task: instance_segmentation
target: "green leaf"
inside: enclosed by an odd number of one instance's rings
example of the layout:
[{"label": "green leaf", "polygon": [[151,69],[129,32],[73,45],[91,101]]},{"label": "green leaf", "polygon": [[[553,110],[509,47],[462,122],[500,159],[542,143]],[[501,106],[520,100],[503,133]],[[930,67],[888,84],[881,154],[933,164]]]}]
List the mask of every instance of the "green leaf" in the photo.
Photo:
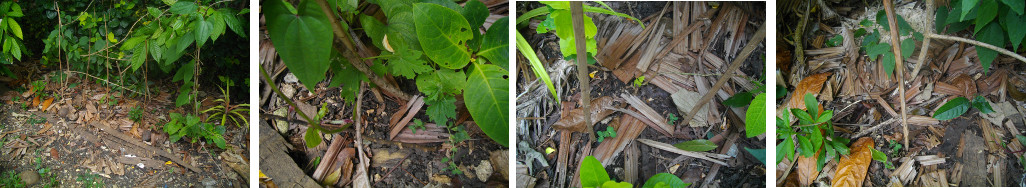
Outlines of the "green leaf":
[{"label": "green leaf", "polygon": [[180,1],[173,4],[170,9],[170,12],[181,15],[197,12],[197,10],[198,6],[193,2],[189,1]]},{"label": "green leaf", "polygon": [[[832,47],[839,46],[843,43],[843,36],[841,35],[835,35],[835,36],[829,39],[826,44],[828,47]],[[864,35],[865,29],[861,30],[863,33]],[[858,34],[856,31],[856,36],[858,36]]]},{"label": "green leaf", "polygon": [[[1000,48],[1005,46],[1005,36],[1004,32],[1000,26],[996,23],[991,23],[986,26],[982,31],[982,33],[977,34],[976,37],[979,41],[992,45],[996,46]],[[987,48],[977,46],[976,49],[982,65],[984,71],[986,74],[989,70],[991,64],[998,55],[997,51]]]},{"label": "green leaf", "polygon": [[841,141],[839,141],[835,136],[835,139],[829,142],[833,147],[836,151],[842,155],[849,155],[850,153],[849,149],[846,145],[846,143],[844,143]]},{"label": "green leaf", "polygon": [[833,111],[831,110],[825,110],[824,113],[817,117],[816,122],[819,123],[825,123],[830,121],[833,116]]},{"label": "green leaf", "polygon": [[463,94],[465,105],[468,111],[482,131],[493,140],[504,146],[508,146],[508,137],[509,129],[508,124],[509,90],[508,85],[509,81],[505,78],[507,71],[495,65],[473,63],[473,69],[468,73],[466,89]]},{"label": "green leaf", "polygon": [[902,41],[901,46],[900,46],[903,59],[907,59],[908,58],[912,55],[914,51],[916,46],[914,41],[913,38],[907,38]]},{"label": "green leaf", "polygon": [[[730,107],[742,107],[748,105],[752,102],[753,98],[752,93],[748,92],[741,92],[735,94],[727,99],[723,101],[723,104]],[[636,79],[635,84],[636,86],[638,82]]]},{"label": "green leaf", "polygon": [[703,139],[694,139],[696,140],[692,140],[674,144],[674,146],[680,149],[688,151],[693,151],[700,152],[709,151],[714,149],[718,147],[716,144],[711,141]]},{"label": "green leaf", "polygon": [[15,19],[7,19],[3,21],[6,22],[9,27],[10,30],[14,35],[20,39],[24,40],[22,29]]},{"label": "green leaf", "polygon": [[973,107],[977,109],[982,113],[986,114],[994,112],[990,104],[987,100],[987,99],[981,96],[976,96],[972,102]]},{"label": "green leaf", "polygon": [[[555,10],[550,15],[555,20],[557,28],[556,33],[560,39],[559,41],[560,49],[564,57],[568,57],[577,54],[576,45],[576,39],[573,32],[573,28],[571,12],[568,10]],[[586,52],[593,54],[597,54],[597,45],[594,37],[597,33],[597,28],[592,20],[593,19],[586,15],[584,16],[585,34]]]},{"label": "green leaf", "polygon": [[461,14],[469,22],[470,28],[476,32],[476,29],[481,27],[485,21],[485,20],[490,14],[488,9],[485,4],[480,1],[476,0],[466,1]]},{"label": "green leaf", "polygon": [[995,18],[998,12],[998,4],[993,0],[982,0],[982,4],[977,12],[977,17],[974,23],[976,26],[974,32],[977,34]]},{"label": "green leaf", "polygon": [[964,97],[958,97],[947,102],[943,105],[934,113],[933,118],[943,121],[952,119],[961,115],[968,110],[970,105],[970,101]]},{"label": "green leaf", "polygon": [[470,54],[467,49],[465,42],[473,37],[472,29],[466,19],[455,11],[439,5],[426,3],[416,3],[414,7],[416,33],[420,41],[421,46],[427,56],[441,67],[449,69],[460,69],[467,65],[470,61]]},{"label": "green leaf", "polygon": [[447,95],[443,95],[438,97],[440,99],[433,99],[429,98],[425,99],[425,103],[427,106],[426,113],[431,120],[437,124],[446,124],[447,121],[456,117],[455,97]]},{"label": "green leaf", "polygon": [[790,134],[781,134],[786,137],[785,138],[784,142],[780,143],[782,144],[777,145],[776,162],[776,163],[780,163],[786,155],[789,158],[793,157],[794,153],[795,153],[794,148],[794,142]]},{"label": "green leaf", "polygon": [[214,142],[216,146],[222,149],[225,149],[226,147],[225,139],[220,135],[214,135],[210,137],[212,137],[212,141]]},{"label": "green leaf", "polygon": [[579,169],[580,180],[582,187],[597,187],[610,180],[607,172],[599,161],[595,157],[591,156],[586,156],[581,162]]},{"label": "green leaf", "polygon": [[647,180],[643,186],[643,188],[653,188],[657,187],[656,184],[663,183],[665,187],[678,188],[684,188],[690,185],[690,183],[685,183],[678,177],[672,174],[668,173],[659,173],[654,175]]},{"label": "green leaf", "polygon": [[807,110],[807,112],[811,115],[810,117],[814,116],[818,116],[819,110],[818,108],[819,104],[815,97],[810,93],[805,93],[804,98],[803,97]]},{"label": "green leaf", "polygon": [[318,129],[316,129],[308,128],[305,134],[304,139],[306,143],[307,148],[312,148],[318,146],[322,141],[322,139],[319,133]]},{"label": "green leaf", "polygon": [[978,4],[980,0],[962,0],[961,7],[961,19],[959,20],[963,21],[966,20],[966,17],[970,11],[972,9]]},{"label": "green leaf", "polygon": [[[807,133],[810,135],[810,141],[812,144],[812,151],[815,152],[821,148],[825,140],[821,132],[820,126],[816,125],[818,126],[805,127],[807,128],[811,128],[811,132]],[[805,129],[804,127],[803,130]]]},{"label": "green leaf", "polygon": [[291,13],[286,7],[286,3],[279,0],[263,1],[264,12],[271,40],[279,55],[291,72],[308,88],[312,88],[325,77],[325,73],[329,67],[327,63],[329,59],[332,46],[333,34],[326,16],[319,6],[310,1],[304,1],[300,3],[298,15]]},{"label": "green leaf", "polygon": [[147,51],[148,53],[147,46],[145,45],[139,45],[137,46],[136,46],[132,55],[131,62],[131,64],[133,72],[138,70],[144,63],[147,57]]},{"label": "green leaf", "polygon": [[[1000,17],[1002,24],[1006,29],[1005,29],[1008,33],[1009,39],[1013,46],[1013,50],[1017,51],[1024,38],[1026,38],[1026,30],[1022,29],[1014,29],[1020,26],[1026,25],[1026,14],[1018,15],[1008,10],[1005,16]],[[1009,30],[1008,28],[1013,28]]]},{"label": "green leaf", "polygon": [[632,188],[633,186],[632,184],[625,182],[618,182],[611,180],[603,183],[600,187],[607,188]]},{"label": "green leaf", "polygon": [[765,126],[766,111],[765,106],[767,98],[766,93],[763,93],[756,96],[755,98],[749,106],[746,112],[745,126],[746,136],[749,138],[751,138],[765,133],[766,125]]},{"label": "green leaf", "polygon": [[484,36],[484,40],[479,51],[476,54],[488,60],[493,64],[497,65],[505,70],[509,70],[508,65],[509,50],[508,21],[509,17],[503,17],[492,24]]},{"label": "green leaf", "polygon": [[799,147],[798,145],[798,147],[800,155],[806,157],[812,157],[814,156],[816,151],[813,147],[812,143],[809,139],[808,137],[799,135],[798,137],[797,135]]},{"label": "green leaf", "polygon": [[888,162],[888,158],[886,154],[882,152],[877,150],[874,148],[870,148],[872,153],[872,156],[873,160],[885,163]]},{"label": "green leaf", "polygon": [[796,109],[792,109],[792,114],[794,114],[798,119],[801,125],[802,124],[810,124],[814,123],[814,120],[811,115],[807,112],[803,110],[795,108]]},{"label": "green leaf", "polygon": [[195,35],[195,41],[198,47],[202,47],[209,38],[214,28],[213,24],[205,18],[201,16],[197,16],[200,17],[195,21],[193,26],[195,29],[194,33]]},{"label": "green leaf", "polygon": [[1018,0],[1001,0],[1004,4],[1008,5],[1010,9],[1019,15],[1024,15],[1024,9],[1026,9],[1026,1]]},{"label": "green leaf", "polygon": [[416,83],[418,90],[426,94],[429,99],[444,95],[455,95],[461,93],[466,86],[466,76],[463,72],[459,72],[449,69],[442,69],[432,72],[431,72],[417,76]]},{"label": "green leaf", "polygon": [[876,59],[879,55],[887,53],[890,53],[891,49],[891,48],[890,44],[886,43],[878,43],[880,44],[871,45],[867,51],[868,58],[872,61],[876,61]]},{"label": "green leaf", "polygon": [[888,76],[892,76],[895,68],[895,58],[893,53],[888,52],[888,53],[883,54],[883,58],[881,60],[885,72]]},{"label": "green leaf", "polygon": [[215,11],[207,18],[206,19],[207,22],[211,24],[211,26],[210,37],[212,41],[216,41],[220,36],[224,34],[227,28],[226,22],[224,16],[221,11]]},{"label": "green leaf", "polygon": [[247,34],[248,30],[244,21],[243,20],[239,20],[236,14],[233,10],[229,9],[222,9],[221,11],[224,18],[224,22],[230,29],[243,38],[247,38]]},{"label": "green leaf", "polygon": [[392,73],[409,79],[413,79],[419,74],[430,72],[436,70],[430,66],[426,64],[427,62],[422,59],[422,52],[408,48],[403,48],[396,54],[397,56],[389,59],[389,68]]},{"label": "green leaf", "polygon": [[523,36],[518,32],[516,32],[517,41],[516,47],[519,52],[530,62],[531,68],[535,75],[544,82],[550,92],[551,96],[556,100],[553,101],[560,101],[559,96],[554,88],[554,85],[551,80],[544,66],[538,58],[534,51]]}]

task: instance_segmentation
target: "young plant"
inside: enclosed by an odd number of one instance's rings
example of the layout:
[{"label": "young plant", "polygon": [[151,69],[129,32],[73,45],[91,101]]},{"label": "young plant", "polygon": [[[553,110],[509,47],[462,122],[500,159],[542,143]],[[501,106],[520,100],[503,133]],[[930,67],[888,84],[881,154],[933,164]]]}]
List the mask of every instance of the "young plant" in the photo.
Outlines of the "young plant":
[{"label": "young plant", "polygon": [[679,118],[674,114],[671,113],[667,115],[668,124],[673,125],[677,122]]},{"label": "young plant", "polygon": [[[580,171],[579,171],[581,186],[586,187],[623,188],[629,188],[634,186],[627,182],[619,182],[610,179],[607,172],[599,161],[594,156],[586,156],[580,163]],[[690,183],[685,183],[679,178],[672,174],[666,173],[660,173],[651,177],[645,181],[644,188],[666,187],[679,188],[689,187]]]},{"label": "young plant", "polygon": [[[895,57],[891,44],[880,39],[881,35],[885,35],[890,30],[888,21],[884,10],[879,10],[876,15],[876,23],[883,28],[883,32],[874,28],[873,23],[868,20],[862,20],[859,25],[863,27],[855,31],[855,37],[865,36],[862,42],[862,49],[868,56],[870,61],[875,61],[882,55],[881,63],[883,63],[884,72],[889,76],[893,74],[895,67]],[[899,15],[895,15],[899,31],[899,35],[906,38],[900,43],[901,54],[903,59],[911,57],[915,49],[915,42],[922,41],[924,36],[920,33],[913,30],[907,21]],[[867,28],[872,30],[872,34],[866,31]]]},{"label": "young plant", "polygon": [[944,121],[945,120],[949,120],[962,115],[967,112],[970,107],[978,109],[982,113],[989,113],[994,112],[988,101],[984,97],[980,96],[976,96],[972,101],[964,97],[957,97],[949,101],[944,104],[934,113],[933,117],[938,120]]},{"label": "young plant", "polygon": [[604,138],[609,137],[609,138],[616,137],[616,133],[615,128],[614,128],[611,126],[607,126],[606,130],[604,131],[596,131],[597,137],[597,142],[603,142],[604,140]]},{"label": "young plant", "polygon": [[644,85],[645,85],[645,76],[640,76],[635,79],[634,78],[633,85],[635,87],[640,87]]},{"label": "young plant", "polygon": [[[376,75],[389,73],[394,76],[414,80],[419,91],[425,95],[426,112],[432,122],[454,129],[459,126],[459,122],[449,123],[456,115],[456,96],[462,96],[467,110],[484,133],[497,143],[507,147],[508,133],[507,117],[508,95],[508,50],[508,18],[499,19],[483,34],[479,32],[490,12],[481,1],[473,0],[461,6],[451,1],[438,1],[431,3],[421,3],[399,0],[378,0],[369,2],[380,6],[387,20],[383,22],[372,16],[359,13],[353,4],[339,3],[327,5],[320,5],[312,0],[303,0],[295,7],[280,0],[263,1],[270,38],[282,60],[308,89],[325,78],[325,72],[331,68],[339,81],[333,80],[331,86],[343,85],[343,93],[355,93],[359,83],[366,75],[356,70],[352,64],[343,58],[332,58],[333,39],[351,40],[346,36],[334,36],[330,24],[356,25],[357,20],[374,46],[383,50],[379,56],[368,58],[380,62],[371,67]],[[329,17],[350,18],[343,23],[331,23]],[[333,6],[329,9],[333,15],[327,15],[322,6]],[[335,7],[342,10],[340,15],[335,11]],[[351,48],[334,47],[353,51]]]},{"label": "young plant", "polygon": [[[561,52],[566,59],[576,59],[578,56],[575,43],[576,39],[574,35],[569,1],[542,1],[546,6],[525,13],[518,18],[517,25],[534,17],[544,15],[544,19],[538,26],[536,30],[539,33],[545,33],[555,31],[556,35],[560,38],[559,44]],[[594,57],[597,53],[597,45],[594,38],[597,33],[597,28],[590,16],[584,15],[584,23],[585,39],[580,39],[586,41],[586,54],[589,64],[595,64]],[[604,9],[585,5],[583,8],[585,12],[601,13],[623,17],[636,21],[644,27],[640,20],[625,14],[615,12],[607,5],[599,0],[594,2],[606,8]]]},{"label": "young plant", "polygon": [[459,167],[455,164],[454,160],[452,160],[448,157],[443,157],[441,162],[447,165],[444,170],[449,172],[455,175],[459,175],[464,173],[458,168]]},{"label": "young plant", "polygon": [[415,134],[418,129],[419,129],[423,130],[427,128],[424,126],[424,122],[419,119],[414,119],[414,125],[410,126],[411,131]]},{"label": "young plant", "polygon": [[171,143],[176,142],[183,137],[187,136],[191,138],[191,143],[195,143],[203,138],[209,144],[214,144],[221,149],[225,149],[226,145],[223,135],[225,131],[224,126],[219,126],[201,121],[200,118],[190,114],[188,115],[184,115],[176,113],[170,113],[170,121],[164,125],[163,130],[169,134]]},{"label": "young plant", "polygon": [[895,169],[895,168],[892,163],[888,160],[888,158],[886,154],[874,148],[870,148],[872,152],[872,156],[873,160],[878,161],[885,164],[885,168],[890,169]]},{"label": "young plant", "polygon": [[220,120],[220,125],[227,125],[229,119],[235,125],[240,127],[244,126],[248,127],[248,121],[245,116],[249,111],[249,105],[244,103],[236,105],[231,104],[231,99],[230,88],[235,84],[229,77],[219,76],[219,79],[226,85],[222,88],[218,88],[223,92],[224,98],[222,99],[216,99],[215,102],[219,104],[215,106],[207,109],[201,112],[210,114],[207,120],[208,122]]},{"label": "young plant", "polygon": [[143,113],[143,108],[140,106],[138,106],[133,108],[131,109],[133,110],[129,111],[129,118],[134,122],[138,122],[141,120]]},{"label": "young plant", "polygon": [[[954,33],[962,31],[973,25],[976,25],[972,31],[978,41],[1002,48],[1010,44],[1016,52],[1019,47],[1026,46],[1026,31],[1018,27],[1026,24],[1026,5],[1023,1],[1001,0],[952,0],[948,6],[937,7],[935,24],[937,32],[946,33]],[[976,51],[985,73],[989,70],[991,64],[997,56],[998,52],[988,48],[977,47]]]},{"label": "young plant", "polygon": [[[777,129],[778,139],[783,139],[782,143],[777,146],[777,164],[786,156],[789,159],[793,159],[795,153],[795,143],[792,137],[796,137],[798,146],[798,154],[805,157],[815,157],[818,153],[817,164],[817,170],[821,170],[824,164],[830,160],[839,160],[841,155],[849,155],[849,149],[847,145],[850,140],[836,135],[834,132],[831,120],[833,116],[833,110],[828,110],[822,111],[818,109],[818,103],[811,94],[806,94],[804,99],[806,106],[806,110],[796,108],[784,111],[781,118],[777,118]],[[791,113],[798,119],[798,126],[792,127],[790,121]]]}]

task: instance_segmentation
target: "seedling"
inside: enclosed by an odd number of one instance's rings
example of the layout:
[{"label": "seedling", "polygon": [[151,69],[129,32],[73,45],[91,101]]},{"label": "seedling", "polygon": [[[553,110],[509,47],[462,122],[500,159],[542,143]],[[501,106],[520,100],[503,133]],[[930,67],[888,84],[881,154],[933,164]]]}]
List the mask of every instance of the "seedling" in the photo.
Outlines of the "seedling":
[{"label": "seedling", "polygon": [[454,162],[455,161],[451,160],[449,157],[444,157],[441,162],[447,164],[447,166],[444,170],[456,175],[460,175],[463,174],[463,173]]},{"label": "seedling", "polygon": [[675,115],[675,114],[671,113],[667,115],[668,124],[673,125],[677,122],[679,118]]},{"label": "seedling", "polygon": [[138,106],[133,108],[131,109],[133,110],[129,111],[129,118],[134,122],[138,122],[141,120],[143,112],[141,106]]},{"label": "seedling", "polygon": [[411,125],[410,128],[413,133],[416,134],[416,132],[419,128],[420,129],[422,130],[427,128],[424,126],[424,122],[418,119],[414,119],[414,125]]},{"label": "seedling", "polygon": [[186,115],[175,113],[171,113],[169,122],[165,124],[163,130],[169,134],[171,143],[176,142],[183,137],[187,136],[191,138],[190,142],[195,143],[201,139],[205,140],[209,144],[211,143],[224,150],[226,146],[223,135],[225,131],[224,126],[216,126],[216,125],[200,121],[200,118],[190,114]]},{"label": "seedling", "polygon": [[634,79],[633,83],[634,87],[640,87],[644,85],[645,85],[645,76],[640,76],[635,79]]},{"label": "seedling", "polygon": [[872,154],[873,160],[878,161],[884,163],[885,167],[885,168],[890,169],[895,169],[895,168],[891,162],[888,159],[887,155],[884,153],[875,149],[876,148],[870,148],[872,152]]},{"label": "seedling", "polygon": [[[777,164],[785,157],[793,160],[795,152],[795,143],[792,137],[797,137],[798,150],[798,154],[805,157],[814,157],[818,152],[817,166],[817,170],[822,170],[822,167],[830,160],[840,160],[839,155],[849,155],[849,149],[846,144],[851,140],[835,135],[831,120],[833,114],[833,110],[826,110],[819,114],[818,103],[811,94],[806,94],[804,99],[806,107],[806,110],[796,108],[784,111],[782,117],[776,119],[778,138],[785,140],[777,148]],[[798,119],[799,125],[796,127],[791,127],[790,119],[791,113]],[[794,128],[798,129],[796,133]]]},{"label": "seedling", "polygon": [[977,96],[970,102],[967,98],[963,97],[957,97],[949,101],[944,104],[934,113],[933,117],[938,120],[944,121],[945,120],[949,120],[962,115],[967,112],[970,107],[978,109],[982,113],[989,113],[994,112],[987,99],[981,96]]},{"label": "seedling", "polygon": [[605,140],[603,139],[607,137],[611,138],[616,136],[616,132],[614,128],[611,126],[607,126],[606,130],[604,131],[597,131],[596,133],[598,137],[597,138],[597,142],[602,142]]}]

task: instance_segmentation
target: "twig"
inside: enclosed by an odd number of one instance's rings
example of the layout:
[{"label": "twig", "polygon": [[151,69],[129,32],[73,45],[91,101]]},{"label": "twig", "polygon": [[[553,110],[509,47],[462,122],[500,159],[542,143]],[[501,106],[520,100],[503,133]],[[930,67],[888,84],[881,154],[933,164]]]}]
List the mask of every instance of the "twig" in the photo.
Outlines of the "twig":
[{"label": "twig", "polygon": [[[919,72],[924,65],[926,65],[925,58],[927,54],[931,40],[932,39],[928,37],[924,37],[924,41],[917,62],[917,64],[912,73],[910,78],[916,78]],[[934,1],[926,1],[926,14],[930,17],[935,17],[929,14],[934,13],[935,8]],[[929,26],[925,30],[926,36],[935,33]],[[934,20],[926,19],[927,25],[935,25]]]},{"label": "twig", "polygon": [[1002,54],[1010,56],[1019,60],[1026,63],[1026,57],[1024,57],[1015,53],[1002,48],[985,43],[979,41],[958,37],[938,34],[934,34],[926,34],[925,37],[929,38],[950,40],[960,42],[967,43],[978,46],[978,47],[982,47],[994,50]]},{"label": "twig", "polygon": [[[891,118],[872,127],[865,129],[862,130],[854,135],[852,138],[857,138],[861,137],[878,129],[882,126],[888,124],[892,123],[898,119],[892,118]],[[907,137],[909,136],[904,136]]]},{"label": "twig", "polygon": [[144,95],[143,94],[139,92],[126,87],[120,85],[116,83],[108,81],[108,80],[97,77],[83,72],[68,70],[67,70],[63,72],[70,73],[74,73],[84,75],[95,79],[100,80],[108,84],[113,85],[132,92],[140,95]]},{"label": "twig", "polygon": [[713,157],[723,159],[731,158],[730,156],[721,154],[716,154],[704,152],[697,152],[687,151],[679,149],[672,145],[660,142],[647,139],[637,139],[637,141],[655,148],[674,153],[680,154],[685,156],[692,157],[708,161],[725,166],[731,166],[726,163],[722,161],[711,158]]},{"label": "twig", "polygon": [[[578,1],[574,1],[570,3],[574,33],[576,39],[576,48],[578,56],[577,61],[577,75],[579,86],[581,90],[581,101],[583,112],[590,112],[590,103],[591,99],[590,94],[590,82],[587,74],[587,50],[585,37],[584,24],[583,2]],[[591,118],[591,113],[583,113],[587,132],[591,140],[595,140],[595,134]]]},{"label": "twig", "polygon": [[690,123],[690,121],[699,111],[703,106],[711,100],[727,81],[731,79],[737,71],[736,71],[754,50],[762,41],[765,37],[765,29],[766,25],[762,25],[751,40],[747,43],[741,52],[732,62],[726,70],[723,76],[719,78],[712,88],[706,93],[692,109],[685,118],[681,119],[681,122],[685,122]]},{"label": "twig", "polygon": [[904,145],[908,147],[908,133],[906,108],[904,74],[904,69],[903,60],[900,47],[900,36],[898,33],[898,28],[894,10],[892,0],[884,0],[884,6],[891,30],[890,30],[892,45],[892,51],[894,52],[895,60],[895,68],[897,72],[895,75],[899,80],[898,84],[901,109],[901,123],[903,128],[904,140]]},{"label": "twig", "polygon": [[[360,162],[357,172],[369,173],[368,169],[369,161],[365,155],[362,139],[362,128],[363,124],[362,122],[360,110],[363,97],[363,93],[367,86],[361,80],[359,94],[357,95],[356,106],[354,109],[357,113],[354,113],[354,119],[356,127],[356,137],[355,144],[358,150],[358,158]],[[368,174],[362,174],[360,175],[356,175],[359,181],[369,183]],[[358,185],[354,184],[354,186],[359,187],[364,185]],[[355,182],[357,180],[352,180]]]}]

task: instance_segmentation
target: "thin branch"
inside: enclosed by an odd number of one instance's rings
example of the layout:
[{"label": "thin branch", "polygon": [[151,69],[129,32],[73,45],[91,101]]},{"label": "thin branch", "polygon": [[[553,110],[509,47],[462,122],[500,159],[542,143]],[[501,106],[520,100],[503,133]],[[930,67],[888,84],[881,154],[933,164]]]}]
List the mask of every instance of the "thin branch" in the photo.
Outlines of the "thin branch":
[{"label": "thin branch", "polygon": [[941,39],[950,40],[960,42],[967,43],[978,46],[978,47],[982,47],[994,50],[1002,54],[1010,56],[1019,60],[1026,63],[1026,57],[1022,56],[1010,51],[1003,48],[992,45],[978,41],[959,37],[945,35],[937,34],[927,34],[924,36],[928,38]]},{"label": "thin branch", "polygon": [[714,85],[699,101],[692,109],[687,116],[680,120],[682,122],[689,122],[699,111],[703,106],[711,100],[727,81],[732,78],[743,63],[748,57],[762,41],[765,37],[765,29],[766,25],[762,25],[749,42],[745,45],[740,54],[736,57],[725,71],[724,75],[718,79]]},{"label": "thin branch", "polygon": [[901,122],[903,129],[904,138],[903,142],[905,146],[908,146],[908,136],[906,99],[905,95],[904,70],[903,60],[900,47],[900,36],[898,33],[898,28],[892,0],[884,0],[884,7],[891,30],[890,31],[892,45],[892,50],[894,53],[895,64],[897,73],[894,75],[898,78],[898,82],[901,112]]},{"label": "thin branch", "polygon": [[[586,38],[584,28],[584,22],[583,3],[579,1],[570,2],[570,4],[574,34],[576,39],[576,46],[578,57],[585,57],[587,53],[586,40],[582,40]],[[590,92],[591,94],[590,82],[587,74],[588,67],[587,58],[577,58],[577,76],[581,93],[581,102],[584,112],[592,112],[589,110],[591,101]],[[591,113],[583,113],[587,132],[591,140],[595,140],[595,134],[591,118]]]}]

